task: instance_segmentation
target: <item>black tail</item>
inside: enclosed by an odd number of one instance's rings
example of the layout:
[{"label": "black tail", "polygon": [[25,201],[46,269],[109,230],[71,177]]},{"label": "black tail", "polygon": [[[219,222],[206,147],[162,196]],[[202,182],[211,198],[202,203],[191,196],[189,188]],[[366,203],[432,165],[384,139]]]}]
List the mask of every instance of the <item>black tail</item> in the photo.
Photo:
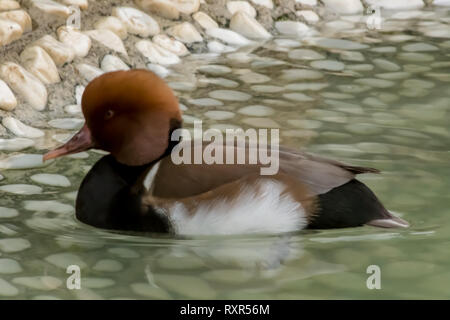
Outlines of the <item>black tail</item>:
[{"label": "black tail", "polygon": [[355,179],[354,179],[345,184],[335,188],[324,194],[318,196],[318,209],[307,228],[316,229],[340,228],[361,226],[365,224],[382,227],[408,227],[408,222],[396,217],[389,213],[371,190],[367,186]]}]

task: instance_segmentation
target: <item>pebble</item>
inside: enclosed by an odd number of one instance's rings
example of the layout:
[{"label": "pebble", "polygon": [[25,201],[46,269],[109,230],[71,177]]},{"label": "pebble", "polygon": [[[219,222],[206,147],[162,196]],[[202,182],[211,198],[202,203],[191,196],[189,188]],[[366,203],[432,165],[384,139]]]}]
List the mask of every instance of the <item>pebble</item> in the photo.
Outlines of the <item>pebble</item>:
[{"label": "pebble", "polygon": [[147,14],[137,9],[130,7],[114,7],[112,11],[112,15],[118,18],[126,27],[126,29],[129,33],[137,35],[141,37],[146,38],[150,36],[157,35],[160,31],[159,25],[156,20]]},{"label": "pebble", "polygon": [[70,253],[56,253],[58,254],[53,254],[46,257],[44,260],[53,265],[59,268],[66,270],[69,265],[76,265],[81,269],[86,268],[87,264],[77,255]]},{"label": "pebble", "polygon": [[168,34],[172,36],[178,40],[185,43],[189,44],[197,42],[202,42],[203,40],[202,36],[200,34],[192,24],[188,22],[183,22],[183,23],[173,26],[166,30]]},{"label": "pebble", "polygon": [[136,0],[135,2],[142,8],[146,11],[153,12],[163,17],[170,19],[179,19],[180,12],[189,15],[193,13],[198,11],[200,4],[200,0],[144,0]]},{"label": "pebble", "polygon": [[346,65],[346,69],[356,71],[372,71],[374,68],[374,66],[370,64],[357,64],[353,65]]},{"label": "pebble", "polygon": [[[122,70],[129,70],[130,68],[128,65],[119,58],[113,55],[105,55],[101,62],[101,69],[105,72],[110,72]],[[72,113],[78,113],[76,112],[69,112]]]},{"label": "pebble", "polygon": [[288,119],[287,122],[290,125],[297,128],[308,129],[317,129],[321,127],[322,127],[322,122],[315,120],[310,120],[292,119]]},{"label": "pebble", "polygon": [[285,88],[286,90],[299,91],[308,91],[306,90],[314,91],[318,91],[323,89],[329,86],[329,84],[327,83],[318,83],[310,82],[308,83],[294,83],[286,85]]},{"label": "pebble", "polygon": [[392,46],[385,46],[383,47],[379,47],[370,49],[370,51],[378,53],[393,53],[397,51],[397,48]]},{"label": "pebble", "polygon": [[122,248],[116,247],[118,248],[112,248],[108,249],[108,252],[121,258],[136,258],[140,257],[139,253],[131,249],[126,248]]},{"label": "pebble", "polygon": [[211,17],[205,13],[201,11],[199,11],[192,16],[197,23],[200,24],[201,27],[206,30],[210,29],[217,28],[219,27],[217,23]]},{"label": "pebble", "polygon": [[88,81],[90,82],[91,81],[97,77],[103,74],[104,72],[103,70],[95,66],[88,64],[84,63],[80,63],[76,65],[76,68],[81,75]]},{"label": "pebble", "polygon": [[259,117],[250,118],[245,118],[241,120],[244,123],[253,127],[266,128],[280,128],[280,125],[272,119]]},{"label": "pebble", "polygon": [[238,91],[228,90],[217,90],[209,92],[209,96],[212,98],[221,100],[230,101],[245,101],[249,100],[252,96],[246,93]]},{"label": "pebble", "polygon": [[235,31],[250,39],[262,40],[266,40],[271,38],[272,36],[255,18],[248,15],[244,12],[239,11],[234,14],[233,15],[230,22],[230,29]]},{"label": "pebble", "polygon": [[0,11],[4,11],[11,10],[20,9],[20,5],[17,1],[9,0],[3,0],[1,1],[0,2]]},{"label": "pebble", "polygon": [[4,81],[0,79],[0,109],[7,111],[10,111],[14,109],[17,105],[17,100],[16,98],[9,87]]},{"label": "pebble", "polygon": [[98,30],[105,29],[105,30],[109,30],[113,32],[119,37],[123,40],[127,38],[128,34],[127,30],[127,26],[118,18],[114,16],[109,16],[107,17],[103,17],[94,24],[94,28]]},{"label": "pebble", "polygon": [[298,10],[300,11],[296,11],[296,16],[299,17],[303,18],[306,22],[313,24],[319,21],[320,18],[319,17],[314,11],[310,10]]},{"label": "pebble", "polygon": [[244,82],[250,84],[263,83],[267,82],[271,80],[271,78],[265,75],[258,73],[253,72],[249,72],[239,76],[239,79]]},{"label": "pebble", "polygon": [[209,51],[213,53],[224,53],[236,51],[236,48],[229,46],[226,45],[218,41],[214,41],[209,41],[207,45]]},{"label": "pebble", "polygon": [[313,45],[324,48],[329,49],[353,50],[367,49],[369,46],[365,44],[363,44],[349,40],[340,39],[328,38],[313,38],[308,41]]},{"label": "pebble", "polygon": [[301,69],[291,69],[287,70],[283,70],[282,72],[281,79],[289,81],[304,80],[315,80],[320,79],[324,76],[321,72],[313,70]]},{"label": "pebble", "polygon": [[172,52],[178,56],[184,56],[189,54],[188,50],[183,43],[179,41],[162,34],[153,37],[153,42],[166,49]]},{"label": "pebble", "polygon": [[330,10],[331,12],[336,13],[350,15],[355,14],[362,13],[364,8],[363,7],[360,1],[361,0],[347,0],[343,2],[344,1],[336,0],[321,0],[324,4],[326,9]]},{"label": "pebble", "polygon": [[257,17],[256,16],[256,11],[248,2],[244,1],[228,1],[226,5],[227,10],[233,15],[238,12],[240,12],[244,13],[253,18]]},{"label": "pebble", "polygon": [[17,217],[19,214],[19,212],[15,209],[14,208],[0,207],[0,218],[10,218]]},{"label": "pebble", "polygon": [[279,21],[275,22],[275,27],[279,33],[284,35],[295,36],[301,38],[307,35],[311,32],[310,27],[309,27],[305,24],[301,22],[295,21]]},{"label": "pebble", "polygon": [[279,86],[267,85],[254,85],[249,88],[254,91],[264,93],[276,93],[284,91],[284,88]]},{"label": "pebble", "polygon": [[211,75],[215,76],[222,75],[229,73],[233,70],[227,66],[210,64],[208,65],[204,65],[197,68],[197,71]]},{"label": "pebble", "polygon": [[186,92],[190,92],[195,90],[196,88],[196,87],[195,83],[191,82],[179,81],[181,82],[169,82],[168,85],[174,90]]},{"label": "pebble", "polygon": [[26,48],[21,52],[20,59],[24,67],[41,81],[45,84],[52,84],[60,82],[60,77],[56,66],[52,59],[45,50],[38,46],[31,46]]},{"label": "pebble", "polygon": [[107,259],[103,259],[96,262],[92,269],[99,272],[117,272],[122,270],[124,265],[120,262],[116,260]]},{"label": "pebble", "polygon": [[77,129],[77,130],[81,128],[84,124],[84,119],[74,118],[60,118],[58,119],[54,119],[49,121],[48,123],[51,127],[59,129],[73,130]]},{"label": "pebble", "polygon": [[23,32],[21,25],[13,21],[4,19],[0,19],[0,47],[5,46],[17,40],[22,36]]},{"label": "pebble", "polygon": [[250,116],[262,117],[267,116],[273,115],[276,111],[274,109],[266,106],[260,105],[249,105],[251,106],[244,107],[238,110],[238,113]]},{"label": "pebble", "polygon": [[148,65],[147,63],[147,68],[152,71],[160,77],[163,78],[167,77],[170,73],[170,70],[169,70],[165,67],[158,64],[149,63]]},{"label": "pebble", "polygon": [[57,66],[61,66],[72,61],[75,55],[73,50],[68,46],[57,40],[50,35],[46,35],[33,43],[33,44],[41,47],[50,55],[54,62]]},{"label": "pebble", "polygon": [[365,60],[365,58],[363,54],[359,52],[355,51],[344,51],[340,53],[340,58],[343,60],[350,61],[361,62]]},{"label": "pebble", "polygon": [[[6,297],[10,297],[18,295],[19,291],[18,289],[5,280],[1,278],[0,279],[0,296]],[[0,1],[0,7],[2,5],[1,3],[4,1]]]},{"label": "pebble", "polygon": [[32,0],[32,4],[38,8],[46,13],[59,16],[64,18],[68,18],[71,14],[71,9],[67,6],[61,4],[55,1],[49,0]]},{"label": "pebble", "polygon": [[224,269],[218,269],[220,270],[215,270],[204,272],[202,275],[203,278],[211,282],[215,282],[223,284],[236,285],[240,285],[250,280],[254,277],[254,274],[246,270]]},{"label": "pebble", "polygon": [[404,45],[402,48],[403,51],[416,52],[424,52],[435,51],[439,50],[439,48],[433,45],[432,45],[425,43],[409,43],[411,44]]},{"label": "pebble", "polygon": [[215,99],[207,98],[200,98],[198,99],[192,99],[188,101],[190,104],[205,107],[212,107],[221,106],[224,104],[220,101]]},{"label": "pebble", "polygon": [[0,137],[0,150],[13,151],[18,151],[29,148],[30,147],[34,145],[35,143],[33,140],[25,138],[21,138],[1,139]]},{"label": "pebble", "polygon": [[114,280],[106,278],[83,277],[82,279],[82,283],[83,287],[84,287],[92,289],[100,289],[108,287],[115,285],[116,282]]},{"label": "pebble", "polygon": [[0,258],[0,274],[10,274],[19,273],[23,271],[22,267],[20,265],[16,260],[5,258]]},{"label": "pebble", "polygon": [[40,111],[44,109],[47,103],[47,92],[46,88],[39,79],[19,65],[12,62],[4,62],[0,67],[0,77],[17,93],[23,96],[28,103],[36,110]]},{"label": "pebble", "polygon": [[392,62],[385,59],[374,59],[372,62],[379,68],[383,69],[384,70],[393,72],[401,70],[401,67],[397,64]]},{"label": "pebble", "polygon": [[40,174],[36,174],[31,176],[30,179],[35,182],[38,183],[46,185],[62,187],[69,187],[71,184],[68,178],[62,175],[58,174],[51,174],[44,173]]},{"label": "pebble", "polygon": [[160,274],[155,277],[156,278],[156,282],[160,287],[167,288],[168,290],[180,295],[181,298],[188,299],[214,299],[217,294],[213,288],[204,280],[196,277],[179,275],[173,274]]},{"label": "pebble", "polygon": [[2,124],[9,130],[14,134],[17,136],[27,138],[39,138],[44,136],[44,132],[38,129],[28,126],[24,124],[19,120],[12,117],[4,117],[2,120]]},{"label": "pebble", "polygon": [[424,6],[424,2],[421,0],[398,0],[394,1],[390,0],[366,0],[366,1],[369,5],[381,7],[381,8],[391,10],[409,10],[421,8]]},{"label": "pebble", "polygon": [[4,252],[5,253],[13,253],[22,251],[27,249],[31,247],[31,245],[29,241],[25,239],[21,238],[8,238],[6,239],[0,239],[0,251]]},{"label": "pebble", "polygon": [[244,46],[248,45],[252,43],[250,40],[239,34],[231,30],[220,28],[212,28],[214,29],[210,29],[206,30],[207,35],[213,38],[215,38],[233,46]]},{"label": "pebble", "polygon": [[283,97],[292,101],[305,102],[314,101],[314,99],[302,93],[286,93],[282,95]]},{"label": "pebble", "polygon": [[21,28],[24,34],[25,33],[30,32],[32,29],[32,22],[31,18],[27,12],[23,10],[13,10],[11,11],[1,12],[0,15],[0,19],[12,21],[20,25]]},{"label": "pebble", "polygon": [[301,60],[316,60],[325,59],[326,57],[322,54],[312,50],[308,49],[294,49],[296,50],[289,51],[288,56],[290,59]]},{"label": "pebble", "polygon": [[162,47],[148,40],[141,40],[136,43],[136,47],[138,51],[140,51],[142,55],[148,59],[151,63],[165,65],[177,64],[181,61],[179,57],[174,53],[165,49]]},{"label": "pebble", "polygon": [[51,212],[59,214],[69,214],[74,213],[75,210],[73,206],[56,201],[52,200],[27,200],[29,201],[24,201],[24,207],[26,210],[38,212]]},{"label": "pebble", "polygon": [[109,49],[122,54],[125,56],[128,56],[124,45],[120,37],[110,30],[104,29],[94,30],[85,31],[84,34],[87,35],[94,40],[98,42]]},{"label": "pebble", "polygon": [[415,88],[430,89],[436,86],[435,85],[433,82],[424,80],[416,79],[407,79],[409,80],[405,80],[402,84],[403,87],[410,88]]},{"label": "pebble", "polygon": [[397,55],[397,58],[404,61],[413,62],[430,62],[434,60],[434,58],[432,55],[421,53],[408,52],[406,53],[401,53]]},{"label": "pebble", "polygon": [[314,68],[319,69],[331,71],[341,71],[345,68],[345,64],[341,62],[332,60],[318,60],[310,63],[310,66]]},{"label": "pebble", "polygon": [[208,111],[204,113],[204,116],[214,120],[224,120],[233,118],[236,115],[232,112],[226,111],[213,110],[215,111]]},{"label": "pebble", "polygon": [[173,298],[167,293],[167,291],[158,287],[152,286],[146,283],[133,283],[130,287],[133,292],[140,296],[142,296],[146,298],[155,299],[168,300]]},{"label": "pebble", "polygon": [[358,84],[365,85],[372,87],[379,88],[387,88],[391,87],[395,85],[395,82],[387,80],[372,78],[363,78],[353,81]]},{"label": "pebble", "polygon": [[62,26],[57,29],[58,40],[65,45],[71,48],[75,56],[83,58],[88,54],[92,44],[90,37],[84,34],[72,27]]},{"label": "pebble", "polygon": [[46,291],[53,290],[61,286],[63,282],[59,279],[51,276],[35,276],[33,277],[18,277],[13,279],[12,282],[15,284],[21,285],[32,289]]}]

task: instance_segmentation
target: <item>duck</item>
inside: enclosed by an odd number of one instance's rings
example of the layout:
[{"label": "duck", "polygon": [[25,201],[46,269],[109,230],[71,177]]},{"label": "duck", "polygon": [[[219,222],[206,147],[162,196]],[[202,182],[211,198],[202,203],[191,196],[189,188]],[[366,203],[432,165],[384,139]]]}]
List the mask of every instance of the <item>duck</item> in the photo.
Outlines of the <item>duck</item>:
[{"label": "duck", "polygon": [[[278,156],[279,170],[273,175],[261,175],[261,163],[182,163],[174,161],[172,155],[176,147],[195,148],[188,141],[172,139],[173,134],[182,128],[182,115],[177,98],[167,83],[151,71],[142,68],[124,71],[116,71],[103,74],[94,79],[86,86],[81,103],[85,124],[69,141],[44,155],[44,161],[92,149],[98,149],[108,152],[88,171],[79,188],[76,201],[76,217],[80,222],[95,227],[109,230],[180,235],[278,234],[297,232],[304,229],[326,229],[360,227],[366,225],[385,228],[406,228],[410,224],[387,210],[373,192],[355,177],[360,174],[378,174],[378,169],[350,165],[283,146],[279,147]],[[248,150],[255,147],[265,149],[267,145],[246,145],[232,145],[236,152],[241,148]],[[208,147],[202,142],[200,148]]]}]

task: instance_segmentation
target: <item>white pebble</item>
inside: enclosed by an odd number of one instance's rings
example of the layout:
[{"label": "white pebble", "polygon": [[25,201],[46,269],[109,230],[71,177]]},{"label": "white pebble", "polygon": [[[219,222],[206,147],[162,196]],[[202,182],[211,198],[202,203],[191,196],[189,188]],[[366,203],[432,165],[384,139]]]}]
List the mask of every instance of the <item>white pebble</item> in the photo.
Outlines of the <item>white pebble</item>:
[{"label": "white pebble", "polygon": [[439,48],[433,45],[432,45],[425,43],[413,43],[405,45],[402,48],[402,50],[406,51],[415,52],[422,52],[426,51],[427,52],[431,51],[435,51],[439,50]]},{"label": "white pebble", "polygon": [[34,45],[37,45],[41,47],[50,55],[54,62],[57,66],[61,66],[72,61],[74,58],[75,54],[71,47],[68,46],[49,35],[46,35],[34,42]]},{"label": "white pebble", "polygon": [[69,265],[76,265],[82,269],[88,266],[87,265],[78,255],[77,255],[70,253],[56,253],[58,254],[53,254],[46,257],[44,260],[53,265],[60,268],[65,270]]},{"label": "white pebble", "polygon": [[41,81],[45,84],[52,84],[60,82],[60,78],[57,67],[52,59],[49,55],[45,50],[38,46],[31,46],[26,48],[22,52],[20,56],[21,62],[24,67]]},{"label": "white pebble", "polygon": [[291,81],[300,80],[314,80],[319,79],[323,77],[323,75],[321,72],[313,70],[301,69],[290,69],[286,70],[283,70],[282,73],[281,78],[285,80]]},{"label": "white pebble", "polygon": [[197,42],[201,42],[204,40],[203,39],[199,32],[197,31],[193,25],[188,22],[184,22],[184,23],[179,24],[172,27],[166,30],[168,34],[174,37],[178,40],[182,42],[190,44],[191,43]]},{"label": "white pebble", "polygon": [[211,17],[205,13],[201,11],[199,11],[192,16],[197,23],[199,23],[202,28],[206,30],[219,27],[217,23]]},{"label": "white pebble", "polygon": [[163,78],[167,77],[170,73],[170,70],[169,70],[165,67],[158,64],[149,63],[151,64],[147,64],[147,68],[152,71],[160,77]]},{"label": "white pebble", "polygon": [[314,101],[314,99],[302,93],[286,93],[282,95],[285,98],[293,101],[304,102]]},{"label": "white pebble", "polygon": [[7,111],[10,111],[14,109],[17,105],[17,100],[11,90],[8,86],[4,81],[0,79],[0,109]]},{"label": "white pebble", "polygon": [[70,47],[74,53],[78,57],[84,57],[88,54],[92,44],[91,38],[77,30],[72,27],[63,26],[57,29],[57,33],[59,41],[68,47]]},{"label": "white pebble", "polygon": [[[9,297],[16,296],[19,292],[19,290],[4,279],[0,278],[0,296]],[[0,6],[1,6],[3,1],[0,1]]]},{"label": "white pebble", "polygon": [[236,12],[232,17],[230,23],[230,29],[234,30],[234,31],[239,33],[248,38],[253,39],[259,39],[263,40],[270,39],[272,36],[255,18],[250,16],[243,12]]},{"label": "white pebble", "polygon": [[84,63],[80,63],[76,65],[76,68],[81,75],[88,81],[90,82],[91,81],[97,77],[103,74],[104,72],[103,70],[95,66],[88,64]]},{"label": "white pebble", "polygon": [[220,101],[215,99],[209,98],[200,98],[198,99],[192,99],[188,101],[189,103],[190,104],[198,106],[211,107],[217,106],[221,106],[224,104]]},{"label": "white pebble", "polygon": [[4,62],[0,67],[0,77],[17,93],[23,96],[30,106],[39,111],[43,110],[47,103],[48,94],[46,88],[39,79],[19,65],[12,62]]},{"label": "white pebble", "polygon": [[189,54],[189,52],[185,45],[181,42],[177,40],[171,38],[166,35],[161,34],[153,37],[152,41],[158,45],[174,53],[178,56],[184,56],[188,54]]},{"label": "white pebble", "polygon": [[119,37],[123,40],[127,38],[128,34],[127,30],[127,26],[118,18],[113,16],[109,16],[107,17],[103,17],[94,24],[94,28],[98,30],[103,29],[109,30],[113,32]]},{"label": "white pebble", "polygon": [[180,58],[175,54],[148,40],[140,40],[135,45],[138,51],[151,62],[157,64],[167,65],[176,64],[180,62]]},{"label": "white pebble", "polygon": [[269,116],[275,113],[274,109],[271,108],[266,106],[260,105],[252,105],[250,106],[244,107],[238,110],[238,113],[250,116],[254,116],[259,117]]},{"label": "white pebble", "polygon": [[0,46],[4,46],[9,44],[17,40],[22,36],[23,32],[21,25],[13,21],[4,19],[0,19]]},{"label": "white pebble", "polygon": [[34,145],[35,143],[33,140],[25,138],[21,138],[3,139],[0,138],[0,150],[13,151],[19,151],[30,147]]},{"label": "white pebble", "polygon": [[84,119],[74,118],[61,118],[59,119],[55,119],[51,120],[48,122],[50,126],[54,128],[70,130],[79,129],[84,125]]},{"label": "white pebble", "polygon": [[93,270],[101,272],[117,272],[122,270],[123,266],[121,262],[115,260],[107,259],[104,259],[97,261],[95,265],[93,266]]},{"label": "white pebble", "polygon": [[19,212],[15,209],[14,208],[0,207],[0,218],[10,218],[17,217],[19,214]]},{"label": "white pebble", "polygon": [[27,169],[43,167],[47,165],[51,161],[43,163],[42,155],[38,154],[17,154],[0,160],[0,168],[5,169]]},{"label": "white pebble", "polygon": [[51,276],[35,276],[33,277],[18,277],[13,279],[12,281],[14,284],[18,284],[32,289],[46,291],[53,290],[61,286],[63,282],[59,279]]},{"label": "white pebble", "polygon": [[275,27],[280,34],[295,36],[299,37],[303,37],[311,33],[311,29],[305,24],[301,22],[293,21],[279,21],[275,22]]},{"label": "white pebble", "polygon": [[103,45],[108,48],[124,55],[124,56],[128,56],[124,45],[122,41],[119,36],[118,36],[113,32],[109,30],[105,29],[102,29],[98,30],[90,30],[83,33],[87,35],[90,37],[94,40],[97,41]]},{"label": "white pebble", "polygon": [[49,0],[32,0],[33,5],[40,9],[41,10],[47,13],[52,14],[63,17],[64,18],[68,18],[71,14],[71,9],[67,6],[61,4],[55,1]]},{"label": "white pebble", "polygon": [[340,71],[344,69],[345,68],[345,64],[341,62],[332,60],[317,60],[310,63],[311,67],[318,69],[320,69],[332,71]]},{"label": "white pebble", "polygon": [[219,39],[220,40],[230,45],[235,46],[243,46],[248,45],[252,43],[250,40],[235,32],[231,30],[220,28],[212,28],[214,29],[210,29],[206,30],[207,35],[213,38]]},{"label": "white pebble", "polygon": [[310,43],[319,47],[330,49],[354,50],[365,49],[369,47],[368,45],[363,44],[356,42],[348,40],[341,39],[325,38],[313,38],[309,40]]},{"label": "white pebble", "polygon": [[20,265],[16,260],[5,258],[0,258],[0,274],[10,274],[19,273],[23,271],[22,267]]},{"label": "white pebble", "polygon": [[233,112],[216,110],[212,110],[214,111],[208,111],[204,113],[204,116],[214,120],[224,120],[233,118],[235,115]]},{"label": "white pebble", "polygon": [[71,185],[71,184],[68,178],[62,175],[56,174],[51,174],[43,173],[41,174],[36,174],[31,176],[30,179],[35,182],[38,183],[46,185],[63,187],[67,187]]},{"label": "white pebble", "polygon": [[24,124],[19,120],[12,117],[4,117],[2,121],[2,124],[14,134],[17,136],[27,138],[39,138],[44,136],[44,132],[38,129],[29,126]]},{"label": "white pebble", "polygon": [[26,239],[20,238],[8,238],[6,239],[0,239],[0,251],[2,251],[6,253],[13,253],[22,251],[27,249],[31,247],[31,246],[30,242]]},{"label": "white pebble", "polygon": [[129,33],[133,34],[138,35],[145,38],[149,36],[158,34],[160,31],[159,24],[152,17],[145,13],[137,9],[130,7],[115,7],[112,11],[113,16],[119,18],[126,27]]},{"label": "white pebble", "polygon": [[242,12],[246,14],[251,17],[255,18],[256,16],[256,11],[248,2],[244,1],[228,1],[226,5],[228,11],[233,15],[237,12]]},{"label": "white pebble", "polygon": [[105,72],[109,72],[123,70],[129,70],[130,68],[128,65],[119,58],[115,56],[107,54],[102,60],[101,65],[101,69]]},{"label": "white pebble", "polygon": [[319,21],[319,17],[314,11],[310,10],[299,10],[301,11],[296,11],[296,15],[299,17],[301,17],[306,20],[306,22],[314,24],[315,23]]},{"label": "white pebble", "polygon": [[209,96],[216,99],[228,101],[245,101],[249,100],[252,96],[246,93],[238,91],[228,90],[217,90],[209,92]]},{"label": "white pebble", "polygon": [[325,6],[325,8],[333,12],[333,13],[348,14],[346,15],[360,13],[363,11],[363,7],[360,1],[361,0],[347,0],[343,1],[339,0],[322,0]]}]

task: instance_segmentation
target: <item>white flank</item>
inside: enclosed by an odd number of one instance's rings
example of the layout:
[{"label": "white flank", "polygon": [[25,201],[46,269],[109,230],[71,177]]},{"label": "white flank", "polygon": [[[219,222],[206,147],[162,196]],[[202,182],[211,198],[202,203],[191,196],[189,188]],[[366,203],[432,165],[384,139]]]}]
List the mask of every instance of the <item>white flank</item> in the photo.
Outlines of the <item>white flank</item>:
[{"label": "white flank", "polygon": [[259,180],[258,185],[244,187],[237,198],[230,201],[223,199],[212,200],[200,202],[192,215],[181,202],[177,202],[169,209],[169,216],[177,234],[194,235],[223,235],[257,233],[281,233],[302,230],[307,224],[304,208],[288,194],[284,192],[286,188],[282,183],[269,179]]}]

